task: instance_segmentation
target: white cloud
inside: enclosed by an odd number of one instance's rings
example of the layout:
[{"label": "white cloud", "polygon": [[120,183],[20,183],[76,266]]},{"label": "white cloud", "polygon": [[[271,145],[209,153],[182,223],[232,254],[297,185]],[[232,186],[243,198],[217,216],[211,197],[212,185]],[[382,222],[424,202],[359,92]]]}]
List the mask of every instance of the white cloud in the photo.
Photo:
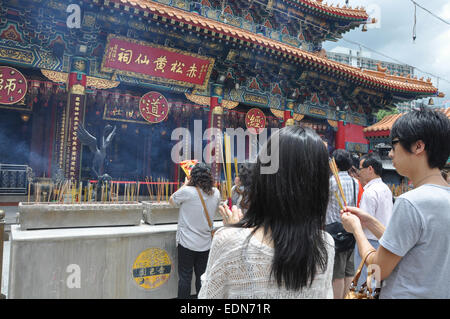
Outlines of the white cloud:
[{"label": "white cloud", "polygon": [[447,22],[450,18],[450,3],[448,3],[443,6],[442,14],[440,15],[442,19],[447,20]]}]

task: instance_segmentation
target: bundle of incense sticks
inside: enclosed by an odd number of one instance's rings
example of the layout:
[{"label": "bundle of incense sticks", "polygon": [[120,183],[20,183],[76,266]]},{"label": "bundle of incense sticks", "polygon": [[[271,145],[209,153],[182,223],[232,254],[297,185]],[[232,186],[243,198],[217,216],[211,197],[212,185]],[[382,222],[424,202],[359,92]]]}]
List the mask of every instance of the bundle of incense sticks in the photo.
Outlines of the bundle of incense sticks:
[{"label": "bundle of incense sticks", "polygon": [[[334,158],[331,158],[329,162],[329,165],[338,186],[338,189],[341,195],[343,200],[344,206],[347,206],[347,203],[342,186],[338,173],[338,169]],[[340,201],[339,202],[340,204]]]},{"label": "bundle of incense sticks", "polygon": [[341,210],[344,210],[344,208],[341,202],[337,192],[335,191],[334,190],[334,194],[337,200]]},{"label": "bundle of incense sticks", "polygon": [[[222,163],[223,173],[226,180],[227,175],[226,170],[226,166],[223,153],[224,146],[221,143],[221,150],[220,152],[221,154]],[[228,198],[227,187],[225,187],[225,197]],[[225,180],[225,184],[226,186],[226,182]],[[230,195],[231,197],[231,194]]]},{"label": "bundle of incense sticks", "polygon": [[150,180],[147,176],[145,179],[146,180],[146,184],[148,191],[150,199],[151,201],[152,197],[152,190],[150,182]]},{"label": "bundle of incense sticks", "polygon": [[229,196],[230,198],[231,196],[232,181],[231,174],[231,147],[230,136],[226,135],[225,138],[225,144],[227,167],[227,188]]},{"label": "bundle of incense sticks", "polygon": [[[165,201],[169,201],[170,196],[174,193],[174,185],[178,184],[175,182],[171,182],[167,179],[161,178],[155,178],[155,181],[153,181],[152,177],[145,177],[145,182],[137,182],[138,186],[137,187],[137,194],[139,194],[139,189],[141,184],[146,184],[149,195],[150,200],[158,202]],[[177,185],[179,189],[181,185]]]},{"label": "bundle of incense sticks", "polygon": [[226,134],[224,134],[224,138],[225,154],[226,163],[224,163],[224,168],[226,165],[226,173],[225,177],[226,177],[228,198],[230,201],[231,197],[231,190],[232,186],[231,175],[231,150],[230,146],[231,146],[230,138],[231,137]]}]

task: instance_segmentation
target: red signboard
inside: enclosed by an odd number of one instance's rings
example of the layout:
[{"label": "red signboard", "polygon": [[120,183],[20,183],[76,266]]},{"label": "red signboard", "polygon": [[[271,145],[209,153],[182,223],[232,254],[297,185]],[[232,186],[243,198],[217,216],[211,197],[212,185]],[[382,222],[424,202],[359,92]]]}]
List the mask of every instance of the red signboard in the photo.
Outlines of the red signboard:
[{"label": "red signboard", "polygon": [[252,134],[259,134],[265,128],[266,124],[266,119],[265,115],[260,109],[256,108],[251,108],[246,114],[245,120],[246,126]]},{"label": "red signboard", "polygon": [[0,66],[0,104],[4,104],[9,105],[14,104],[22,100],[25,96],[27,92],[27,81],[25,77],[17,70],[13,68],[4,66]]},{"label": "red signboard", "polygon": [[101,70],[105,72],[112,72],[166,83],[193,87],[206,88],[214,63],[214,59],[183,51],[143,42],[118,36],[110,35],[108,41],[102,63]]},{"label": "red signboard", "polygon": [[169,110],[169,106],[167,101],[165,97],[161,94],[157,92],[152,91],[145,94],[141,99],[139,105],[140,112],[143,118],[147,121],[151,123],[158,123],[162,121],[167,117]]}]

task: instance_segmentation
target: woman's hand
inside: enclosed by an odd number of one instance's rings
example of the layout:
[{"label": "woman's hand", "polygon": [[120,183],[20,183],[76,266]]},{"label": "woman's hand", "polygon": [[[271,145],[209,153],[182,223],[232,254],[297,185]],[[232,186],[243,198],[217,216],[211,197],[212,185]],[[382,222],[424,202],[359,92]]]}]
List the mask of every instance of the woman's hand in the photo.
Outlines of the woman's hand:
[{"label": "woman's hand", "polygon": [[241,210],[235,205],[232,206],[232,210],[230,210],[228,206],[225,204],[223,204],[219,206],[219,212],[223,219],[223,222],[224,226],[237,223],[238,222],[243,218],[243,214]]},{"label": "woman's hand", "polygon": [[345,211],[341,211],[341,216],[342,218],[342,213],[350,213],[358,217],[363,228],[367,228],[373,217],[368,213],[359,208],[356,207],[346,206],[344,210]]},{"label": "woman's hand", "polygon": [[345,229],[349,232],[352,232],[346,229],[347,227],[355,229],[355,225],[360,225],[359,227],[368,229],[371,232],[379,239],[383,234],[385,230],[385,226],[378,221],[375,217],[357,207],[345,207],[345,209],[341,211],[341,219],[343,223]]},{"label": "woman's hand", "polygon": [[342,212],[341,216],[341,220],[344,228],[347,232],[351,233],[355,233],[355,231],[358,227],[362,228],[360,220],[357,216],[351,213],[340,211]]}]

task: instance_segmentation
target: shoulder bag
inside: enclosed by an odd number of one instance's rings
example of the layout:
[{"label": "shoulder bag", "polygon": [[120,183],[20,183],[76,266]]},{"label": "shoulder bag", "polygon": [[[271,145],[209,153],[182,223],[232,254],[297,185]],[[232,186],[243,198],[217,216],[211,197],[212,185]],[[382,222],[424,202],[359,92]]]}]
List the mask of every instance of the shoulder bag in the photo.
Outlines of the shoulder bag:
[{"label": "shoulder bag", "polygon": [[205,216],[207,220],[208,224],[210,228],[211,233],[211,237],[212,239],[216,230],[213,227],[212,221],[211,220],[209,216],[209,215],[205,202],[201,193],[200,189],[196,186],[196,189],[199,195],[200,199],[201,200],[204,211]]},{"label": "shoulder bag", "polygon": [[367,279],[365,283],[363,283],[359,290],[357,287],[357,284],[363,268],[366,261],[369,255],[375,252],[375,250],[370,250],[365,256],[362,260],[360,264],[352,281],[349,291],[343,299],[378,299],[381,289],[379,288],[371,289],[366,283],[371,282],[372,278],[372,273],[368,273]]}]

